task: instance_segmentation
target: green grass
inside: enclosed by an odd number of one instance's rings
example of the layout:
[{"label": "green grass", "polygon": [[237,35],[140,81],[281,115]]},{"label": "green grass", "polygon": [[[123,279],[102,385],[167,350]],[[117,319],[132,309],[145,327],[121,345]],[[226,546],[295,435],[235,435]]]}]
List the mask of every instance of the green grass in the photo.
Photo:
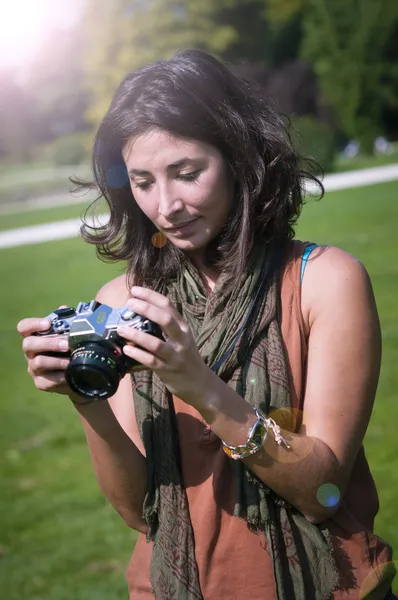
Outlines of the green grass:
[{"label": "green grass", "polygon": [[20,163],[8,163],[4,161],[0,165],[0,178],[7,175],[12,174],[17,174],[22,171],[26,172],[31,173],[39,172],[45,169],[48,169],[52,167],[48,162],[40,161],[42,162]]},{"label": "green grass", "polygon": [[0,391],[1,402],[0,431],[0,471],[1,475],[0,514],[1,529],[0,538],[0,581],[1,597],[10,600],[20,600],[28,597],[32,600],[109,600],[126,597],[124,572],[134,544],[135,534],[128,529],[103,498],[96,485],[79,419],[72,406],[61,396],[40,393],[33,388],[26,373],[26,365],[20,351],[20,341],[15,333],[16,322],[26,314],[44,315],[61,301],[73,305],[80,299],[91,299],[104,282],[119,273],[119,268],[105,265],[96,260],[93,248],[73,240],[63,242],[16,248],[0,254],[0,268],[3,290],[9,292],[2,295],[2,309],[8,313],[1,326],[0,347],[1,364]]},{"label": "green grass", "polygon": [[[74,409],[64,397],[37,392],[28,377],[15,326],[18,320],[29,315],[44,315],[61,303],[76,305],[77,300],[91,299],[101,285],[121,271],[121,266],[105,265],[96,259],[94,249],[77,240],[58,242],[0,250],[0,273],[3,293],[1,297],[2,320],[0,340],[0,490],[0,596],[12,600],[118,600],[127,596],[124,574],[136,537],[107,504],[97,487],[79,419]],[[360,258],[372,277],[383,329],[384,348],[382,373],[376,402],[365,445],[369,461],[379,491],[381,508],[376,523],[376,532],[391,543],[398,553],[398,456],[396,439],[398,372],[398,322],[396,317],[398,290],[398,239],[395,232],[398,221],[398,181],[370,187],[330,193],[320,202],[310,202],[304,209],[296,237],[339,246]]]},{"label": "green grass", "polygon": [[[3,214],[0,213],[0,231],[10,230],[11,229],[36,225],[74,218],[82,218],[86,209],[91,203],[85,202],[62,206],[56,206],[49,208],[43,208],[19,213]],[[96,212],[103,213],[108,212],[105,201],[101,201]]]},{"label": "green grass", "polygon": [[361,155],[351,158],[346,158],[342,156],[337,156],[334,163],[333,172],[339,172],[370,168],[398,163],[398,145],[394,143],[394,151],[390,154],[365,155]]},{"label": "green grass", "polygon": [[78,203],[79,204],[35,210],[22,213],[4,214],[0,215],[0,231],[23,227],[48,223],[56,221],[82,217],[87,205]]},{"label": "green grass", "polygon": [[63,193],[67,194],[74,188],[74,184],[69,181],[69,177],[76,176],[86,179],[90,177],[89,169],[86,165],[66,166],[55,166],[50,164],[40,163],[29,163],[31,164],[11,165],[4,164],[0,165],[0,205],[16,203],[29,199],[54,194]]},{"label": "green grass", "polygon": [[16,183],[11,186],[1,187],[1,181],[0,184],[0,207],[5,205],[8,206],[20,203],[26,200],[48,196],[62,194],[68,195],[71,189],[71,185],[66,177],[65,178],[45,180],[41,181],[26,183]]},{"label": "green grass", "polygon": [[343,172],[355,170],[365,169],[398,163],[398,142],[390,142],[391,146],[391,152],[384,154],[379,153],[377,154],[360,154],[355,157],[345,157],[342,153],[336,154],[332,171],[335,172]]}]

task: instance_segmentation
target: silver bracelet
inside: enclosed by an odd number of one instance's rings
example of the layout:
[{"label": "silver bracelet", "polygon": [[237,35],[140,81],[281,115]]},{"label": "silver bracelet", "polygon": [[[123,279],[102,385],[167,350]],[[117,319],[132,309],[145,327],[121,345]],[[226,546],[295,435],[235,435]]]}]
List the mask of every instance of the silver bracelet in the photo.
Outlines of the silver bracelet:
[{"label": "silver bracelet", "polygon": [[240,460],[248,457],[258,452],[263,446],[267,438],[269,429],[273,431],[275,440],[278,445],[284,444],[287,449],[290,449],[290,446],[281,434],[280,428],[272,418],[267,418],[259,409],[255,408],[257,418],[254,424],[250,429],[248,433],[248,437],[245,444],[234,446],[229,445],[222,441],[224,452],[231,458],[235,460]]}]

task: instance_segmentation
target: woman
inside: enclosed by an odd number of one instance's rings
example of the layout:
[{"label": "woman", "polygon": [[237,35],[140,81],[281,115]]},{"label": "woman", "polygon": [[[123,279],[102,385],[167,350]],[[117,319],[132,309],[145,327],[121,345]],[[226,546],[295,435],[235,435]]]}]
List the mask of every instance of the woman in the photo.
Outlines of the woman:
[{"label": "woman", "polygon": [[99,486],[128,525],[141,532],[127,574],[131,598],[219,599],[224,598],[344,600],[392,598],[390,587],[395,573],[389,545],[371,532],[379,501],[361,444],[372,412],[380,365],[380,329],[373,293],[365,268],[354,258],[341,250],[293,241],[293,227],[301,209],[305,176],[287,131],[252,84],[239,79],[213,57],[198,51],[185,51],[126,76],[97,132],[93,155],[94,182],[110,205],[111,221],[100,229],[82,228],[86,241],[96,244],[101,257],[128,261],[127,273],[104,285],[96,299],[117,308],[127,302],[132,310],[158,324],[164,332],[163,341],[129,327],[118,331],[126,340],[125,354],[142,364],[143,369],[125,377],[110,401],[86,403],[67,388],[63,374],[69,359],[45,356],[46,352],[66,351],[68,345],[55,339],[32,336],[33,331],[48,329],[48,321],[27,318],[18,325],[32,378],[38,389],[69,395],[82,420]]}]

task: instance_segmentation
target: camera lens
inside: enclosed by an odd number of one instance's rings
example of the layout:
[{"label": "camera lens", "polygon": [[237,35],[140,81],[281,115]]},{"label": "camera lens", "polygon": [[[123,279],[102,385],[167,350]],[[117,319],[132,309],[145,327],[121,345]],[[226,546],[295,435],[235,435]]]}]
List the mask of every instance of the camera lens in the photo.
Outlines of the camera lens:
[{"label": "camera lens", "polygon": [[66,379],[71,389],[80,396],[91,399],[105,399],[112,396],[117,390],[120,380],[126,374],[126,366],[123,353],[119,348],[110,344],[106,345],[91,342],[81,346],[72,352],[71,359],[65,373]]}]

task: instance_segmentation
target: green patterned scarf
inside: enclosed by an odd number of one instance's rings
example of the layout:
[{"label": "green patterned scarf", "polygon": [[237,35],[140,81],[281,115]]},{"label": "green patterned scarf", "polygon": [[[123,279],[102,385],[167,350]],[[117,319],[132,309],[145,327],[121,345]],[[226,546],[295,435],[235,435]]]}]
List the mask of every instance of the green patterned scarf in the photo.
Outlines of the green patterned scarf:
[{"label": "green patterned scarf", "polygon": [[[271,410],[290,407],[289,383],[279,320],[278,304],[280,293],[276,275],[270,275],[270,262],[263,247],[256,246],[252,251],[245,280],[237,292],[226,297],[223,293],[225,279],[221,275],[212,294],[208,296],[197,270],[189,263],[175,281],[157,290],[167,295],[190,326],[201,355],[208,366],[250,404],[268,414]],[[195,555],[194,539],[186,493],[181,478],[177,424],[171,395],[160,379],[150,370],[132,374],[136,415],[147,458],[148,484],[143,516],[149,526],[148,541],[153,541],[153,547],[150,576],[156,600],[203,600]],[[243,462],[231,460],[236,480],[235,517],[246,519],[250,528],[264,533],[273,564],[277,600],[328,600],[338,581],[327,530],[308,522],[305,517],[252,474]]]}]

